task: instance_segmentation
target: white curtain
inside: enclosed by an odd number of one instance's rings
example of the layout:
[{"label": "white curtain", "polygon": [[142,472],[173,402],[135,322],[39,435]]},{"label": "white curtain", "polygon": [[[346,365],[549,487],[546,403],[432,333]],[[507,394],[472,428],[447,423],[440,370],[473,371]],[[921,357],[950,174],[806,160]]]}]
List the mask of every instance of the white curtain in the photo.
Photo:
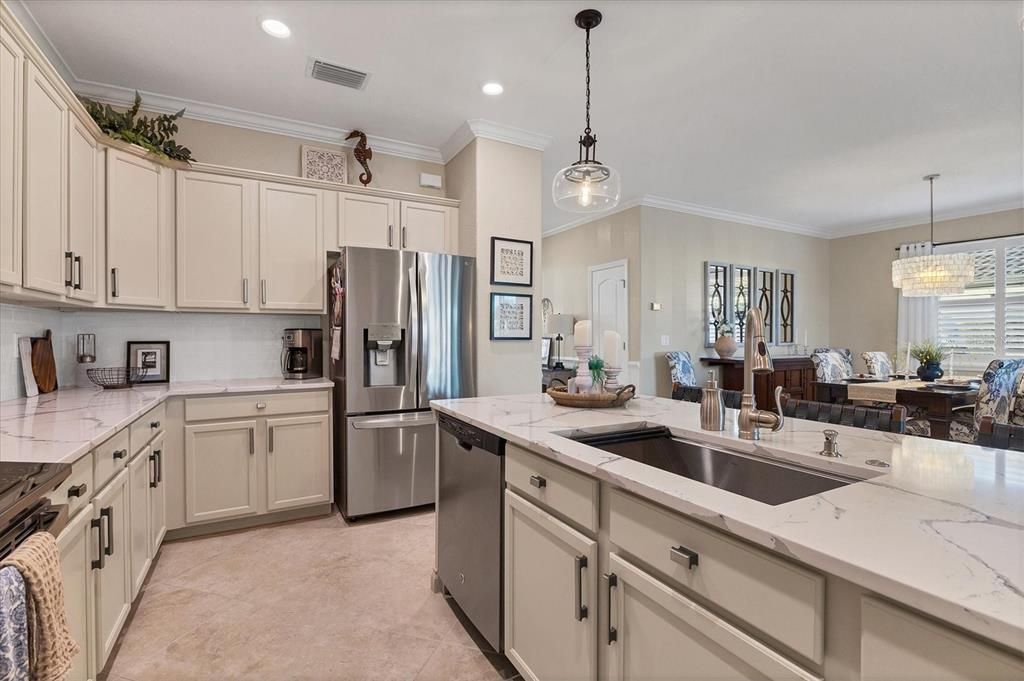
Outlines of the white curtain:
[{"label": "white curtain", "polygon": [[[902,367],[906,364],[907,345],[927,340],[936,340],[937,330],[937,300],[933,297],[905,297],[900,295],[898,301],[897,351],[896,363]],[[898,257],[901,259],[932,254],[931,241],[900,245]]]}]

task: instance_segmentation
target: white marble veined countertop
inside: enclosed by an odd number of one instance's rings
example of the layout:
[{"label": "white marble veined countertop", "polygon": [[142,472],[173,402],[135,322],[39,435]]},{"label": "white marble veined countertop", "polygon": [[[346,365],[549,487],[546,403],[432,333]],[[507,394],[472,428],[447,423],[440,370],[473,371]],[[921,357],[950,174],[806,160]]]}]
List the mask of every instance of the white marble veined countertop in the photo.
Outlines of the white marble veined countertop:
[{"label": "white marble veined countertop", "polygon": [[176,382],[165,384],[141,385],[125,390],[104,390],[97,388],[67,388],[30,398],[21,398],[0,402],[0,462],[70,463],[110,437],[150,409],[171,397],[183,396],[321,389],[334,387],[330,379],[292,380],[273,377],[266,378]]},{"label": "white marble veined countertop", "polygon": [[[497,434],[518,445],[767,548],[1019,651],[1024,647],[1024,454],[837,425],[842,460],[819,457],[826,424],[788,418],[782,432],[763,431],[759,443],[737,438],[736,411],[727,410],[726,430],[716,433],[700,430],[698,404],[641,396],[619,409],[591,410],[560,407],[543,394],[436,401],[431,405],[438,410]],[[855,476],[865,480],[774,507],[570,440],[556,433],[585,428],[642,423],[666,426],[678,437]],[[886,470],[864,464],[867,459],[880,459],[892,465]]]}]

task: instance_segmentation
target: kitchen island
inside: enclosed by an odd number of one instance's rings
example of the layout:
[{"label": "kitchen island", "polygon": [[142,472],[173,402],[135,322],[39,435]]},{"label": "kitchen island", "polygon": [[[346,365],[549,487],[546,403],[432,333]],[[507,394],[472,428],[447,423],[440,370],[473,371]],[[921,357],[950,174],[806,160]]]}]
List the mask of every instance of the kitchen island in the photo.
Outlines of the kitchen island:
[{"label": "kitchen island", "polygon": [[[652,397],[637,397],[623,409],[585,410],[558,407],[543,394],[433,402],[433,408],[506,439],[505,648],[526,678],[550,678],[537,669],[559,669],[558,652],[522,635],[515,618],[540,606],[515,603],[527,597],[516,581],[517,517],[557,522],[563,537],[598,555],[598,568],[579,594],[599,616],[586,618],[602,633],[581,632],[580,646],[595,645],[595,651],[573,651],[587,664],[609,666],[613,678],[639,678],[653,668],[631,668],[643,651],[627,643],[629,619],[663,645],[685,650],[687,645],[673,638],[671,626],[655,636],[653,622],[667,619],[638,607],[640,590],[653,602],[675,603],[680,616],[704,618],[694,631],[718,631],[701,650],[720,650],[711,664],[747,665],[759,672],[735,673],[738,678],[886,679],[943,671],[943,678],[1011,678],[1024,668],[1020,653],[1024,636],[1024,456],[1013,452],[837,426],[842,459],[821,458],[824,424],[790,418],[779,433],[764,431],[758,443],[737,438],[734,411],[728,410],[724,432],[701,431],[698,405]],[[828,471],[860,481],[782,504],[769,505],[565,438],[575,430],[615,429],[641,424],[666,426],[675,437],[762,458]],[[590,493],[594,519],[557,500],[559,475],[575,493],[574,502]],[[690,539],[690,546],[659,546],[656,553],[644,553],[657,538]],[[645,588],[622,589],[623,573],[641,575]],[[523,485],[509,477],[526,467],[540,469]],[[749,583],[759,577],[743,566],[757,566],[765,580],[761,594]],[[784,579],[788,568],[796,581],[776,582],[773,569]],[[785,621],[774,621],[772,612],[789,612]],[[935,650],[915,656],[914,645]],[[730,560],[729,552],[747,552],[742,559]],[[597,588],[597,573],[605,575],[604,587]],[[684,565],[677,558],[701,554]],[[518,648],[535,649],[531,660]]]}]

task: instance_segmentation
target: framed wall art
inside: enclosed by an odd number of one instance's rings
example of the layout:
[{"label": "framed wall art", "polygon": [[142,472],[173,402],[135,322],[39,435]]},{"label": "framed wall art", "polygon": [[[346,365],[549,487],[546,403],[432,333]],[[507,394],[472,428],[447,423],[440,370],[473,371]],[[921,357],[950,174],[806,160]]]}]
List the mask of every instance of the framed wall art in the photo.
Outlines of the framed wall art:
[{"label": "framed wall art", "polygon": [[347,156],[345,151],[305,145],[301,145],[301,174],[304,178],[342,184],[347,184]]},{"label": "framed wall art", "polygon": [[502,293],[491,292],[490,319],[490,340],[532,340],[532,295],[528,294]]},{"label": "framed wall art", "polygon": [[138,382],[142,383],[168,383],[170,376],[170,366],[169,341],[127,341],[126,367],[146,367],[147,375]]},{"label": "framed wall art", "polygon": [[533,249],[533,242],[515,239],[498,237],[491,237],[491,284],[532,287]]}]

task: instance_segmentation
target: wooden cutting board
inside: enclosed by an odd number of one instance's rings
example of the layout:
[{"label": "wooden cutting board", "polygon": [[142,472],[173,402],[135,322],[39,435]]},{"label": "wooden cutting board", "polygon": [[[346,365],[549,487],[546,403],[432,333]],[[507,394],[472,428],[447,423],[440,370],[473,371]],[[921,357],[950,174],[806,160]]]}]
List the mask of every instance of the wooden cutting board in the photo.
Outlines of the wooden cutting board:
[{"label": "wooden cutting board", "polygon": [[32,338],[32,370],[40,393],[49,393],[57,389],[57,378],[52,341],[52,332],[48,328],[43,338]]}]

